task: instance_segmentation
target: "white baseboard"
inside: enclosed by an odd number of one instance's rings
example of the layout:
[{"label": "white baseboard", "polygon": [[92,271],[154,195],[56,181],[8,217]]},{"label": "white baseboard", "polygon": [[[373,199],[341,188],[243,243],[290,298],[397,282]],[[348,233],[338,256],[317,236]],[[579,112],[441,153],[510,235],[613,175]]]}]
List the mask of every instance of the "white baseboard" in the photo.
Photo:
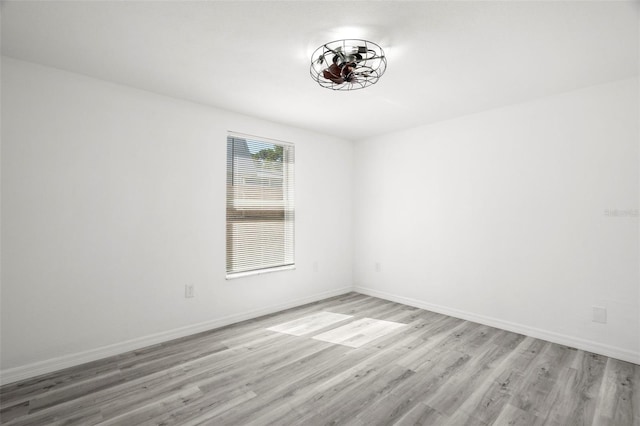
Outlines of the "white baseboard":
[{"label": "white baseboard", "polygon": [[574,337],[503,320],[430,303],[385,292],[365,287],[355,286],[353,291],[363,294],[411,306],[446,315],[517,333],[555,343],[610,357],[640,365],[640,353],[584,339]]},{"label": "white baseboard", "polygon": [[142,337],[81,352],[62,356],[26,365],[0,371],[0,381],[2,385],[90,362],[135,350],[148,346],[169,341],[178,338],[221,327],[265,315],[354,291],[352,287],[344,287],[339,289],[328,291],[266,307],[220,318]]}]

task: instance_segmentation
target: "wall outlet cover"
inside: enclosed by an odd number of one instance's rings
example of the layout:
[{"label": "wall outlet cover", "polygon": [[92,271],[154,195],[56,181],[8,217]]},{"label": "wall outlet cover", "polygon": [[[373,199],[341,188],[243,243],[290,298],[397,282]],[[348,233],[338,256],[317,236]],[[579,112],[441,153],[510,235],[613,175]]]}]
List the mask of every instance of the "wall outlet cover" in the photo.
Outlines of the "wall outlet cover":
[{"label": "wall outlet cover", "polygon": [[194,296],[194,285],[185,285],[185,298],[193,298]]},{"label": "wall outlet cover", "polygon": [[593,311],[593,316],[592,321],[598,323],[606,324],[607,322],[607,311],[605,307],[600,307],[594,306],[592,307]]}]

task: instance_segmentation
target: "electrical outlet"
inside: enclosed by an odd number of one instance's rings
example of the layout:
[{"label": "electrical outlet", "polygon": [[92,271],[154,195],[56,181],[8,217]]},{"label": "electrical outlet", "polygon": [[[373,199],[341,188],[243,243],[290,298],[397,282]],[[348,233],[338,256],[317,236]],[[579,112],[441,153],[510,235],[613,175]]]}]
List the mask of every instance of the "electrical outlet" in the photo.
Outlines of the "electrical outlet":
[{"label": "electrical outlet", "polygon": [[192,284],[187,284],[189,285],[185,285],[185,298],[193,298],[194,296],[194,285]]},{"label": "electrical outlet", "polygon": [[314,261],[313,264],[313,270],[314,272],[318,272],[319,268],[319,266],[318,261]]},{"label": "electrical outlet", "polygon": [[379,262],[375,262],[374,267],[376,272],[381,272],[381,263]]},{"label": "electrical outlet", "polygon": [[593,316],[592,321],[598,323],[606,324],[607,322],[607,311],[605,307],[600,307],[594,306],[592,307],[593,311]]}]

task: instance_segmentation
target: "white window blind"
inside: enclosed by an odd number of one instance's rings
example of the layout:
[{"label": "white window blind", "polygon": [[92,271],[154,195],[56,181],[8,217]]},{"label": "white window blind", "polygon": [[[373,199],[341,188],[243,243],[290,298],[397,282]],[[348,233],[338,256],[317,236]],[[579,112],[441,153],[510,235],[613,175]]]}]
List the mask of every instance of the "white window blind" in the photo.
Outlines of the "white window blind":
[{"label": "white window blind", "polygon": [[294,148],[291,144],[246,136],[230,134],[227,139],[227,198],[226,221],[226,268],[227,276],[254,271],[259,271],[294,265]]}]

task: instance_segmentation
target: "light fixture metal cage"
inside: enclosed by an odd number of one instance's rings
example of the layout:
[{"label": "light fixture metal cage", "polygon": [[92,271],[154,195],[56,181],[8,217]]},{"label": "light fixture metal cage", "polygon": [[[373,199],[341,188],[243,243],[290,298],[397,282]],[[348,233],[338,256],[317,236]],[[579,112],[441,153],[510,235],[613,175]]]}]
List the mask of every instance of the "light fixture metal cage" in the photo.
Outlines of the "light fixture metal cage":
[{"label": "light fixture metal cage", "polygon": [[326,43],[316,49],[312,55],[310,70],[311,77],[321,86],[333,90],[355,90],[364,88],[377,83],[386,70],[387,63],[384,51],[378,44],[362,39],[344,39]]}]

